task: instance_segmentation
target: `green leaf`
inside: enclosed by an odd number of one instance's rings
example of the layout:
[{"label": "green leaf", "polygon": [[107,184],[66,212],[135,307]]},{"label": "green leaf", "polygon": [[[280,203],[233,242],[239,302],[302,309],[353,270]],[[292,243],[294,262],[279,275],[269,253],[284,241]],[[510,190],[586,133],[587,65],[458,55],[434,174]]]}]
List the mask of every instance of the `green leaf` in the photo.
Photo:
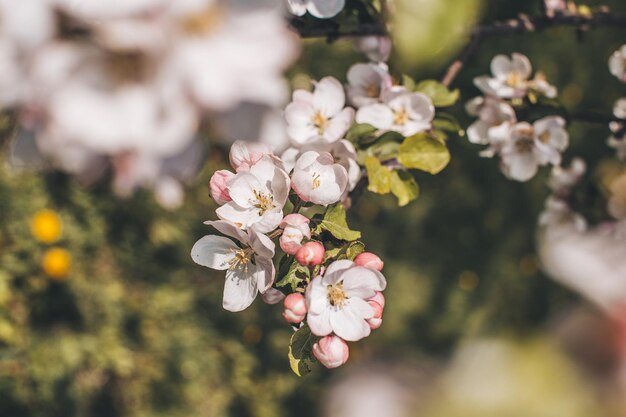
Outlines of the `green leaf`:
[{"label": "green leaf", "polygon": [[392,191],[390,183],[391,175],[390,170],[386,167],[382,165],[376,157],[371,156],[366,159],[365,164],[368,177],[368,190],[380,194],[386,194]]},{"label": "green leaf", "polygon": [[356,242],[351,242],[348,246],[346,250],[346,254],[345,255],[347,260],[353,260],[361,253],[365,251],[365,244],[359,241],[354,241]]},{"label": "green leaf", "polygon": [[410,202],[418,198],[419,194],[419,187],[413,175],[406,171],[393,171],[391,175],[391,192],[397,197],[399,206],[402,207],[406,205]]},{"label": "green leaf", "polygon": [[375,135],[374,134],[377,130],[375,127],[369,124],[355,124],[347,131],[346,135],[346,139],[354,143],[360,143],[368,141],[368,139],[373,139]]},{"label": "green leaf", "polygon": [[291,369],[297,376],[301,377],[311,372],[309,365],[315,361],[314,357],[312,354],[312,347],[317,339],[311,332],[308,326],[304,325],[293,334],[290,340],[288,351],[288,356]]},{"label": "green leaf", "polygon": [[409,91],[414,91],[415,87],[416,87],[416,83],[413,78],[403,73],[402,78],[402,85]]},{"label": "green leaf", "polygon": [[460,94],[459,90],[457,89],[451,91],[443,84],[436,80],[425,80],[416,85],[415,91],[423,93],[430,97],[435,107],[446,107],[454,105],[459,98]]},{"label": "green leaf", "polygon": [[295,292],[302,282],[307,281],[310,277],[310,272],[309,267],[303,266],[296,262],[294,257],[285,255],[280,261],[277,276],[276,287],[285,287],[290,286],[291,292]]},{"label": "green leaf", "polygon": [[413,168],[428,172],[432,174],[436,174],[443,170],[448,164],[450,160],[450,155],[445,143],[433,138],[427,133],[420,133],[405,139],[406,140],[399,146],[398,161],[407,168]]},{"label": "green leaf", "polygon": [[314,233],[319,235],[323,231],[327,231],[333,235],[337,239],[348,241],[353,241],[358,239],[362,236],[360,232],[351,230],[347,224],[345,208],[339,202],[333,205],[328,207],[327,210],[318,226],[313,231]]},{"label": "green leaf", "polygon": [[323,262],[326,262],[330,260],[345,260],[343,259],[353,260],[357,255],[361,253],[365,250],[365,246],[362,242],[358,241],[354,241],[338,247],[327,249],[325,253]]},{"label": "green leaf", "polygon": [[437,117],[432,121],[433,128],[457,134],[460,136],[464,135],[463,129],[455,117],[447,113],[437,112]]}]

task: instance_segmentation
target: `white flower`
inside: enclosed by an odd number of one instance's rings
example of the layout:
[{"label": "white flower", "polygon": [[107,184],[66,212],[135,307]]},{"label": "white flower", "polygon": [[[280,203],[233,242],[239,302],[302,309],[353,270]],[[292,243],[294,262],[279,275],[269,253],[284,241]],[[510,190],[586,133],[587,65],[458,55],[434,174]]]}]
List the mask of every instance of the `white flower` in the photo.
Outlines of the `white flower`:
[{"label": "white flower", "polygon": [[324,276],[318,276],[313,279],[306,290],[306,297],[308,308],[307,323],[314,335],[325,336],[334,333],[346,341],[356,341],[368,336],[371,330],[366,320],[371,319],[374,314],[373,308],[368,304],[367,300],[374,297],[377,291],[383,291],[386,286],[386,280],[380,272],[369,268],[357,266],[351,260],[339,260],[329,265]]},{"label": "white flower", "polygon": [[214,227],[221,233],[238,241],[239,245],[229,238],[213,235],[204,236],[194,244],[191,253],[192,259],[199,264],[217,270],[226,270],[226,279],[223,300],[223,306],[226,310],[235,312],[244,310],[253,302],[258,292],[265,293],[271,286],[274,280],[275,270],[272,261],[275,245],[268,237],[251,229],[247,232],[243,231],[226,221],[210,221],[204,223]]},{"label": "white flower", "polygon": [[243,229],[254,227],[260,232],[267,233],[277,228],[283,217],[283,208],[288,198],[290,183],[288,175],[275,164],[271,156],[264,156],[247,171],[240,171],[231,179],[227,181],[228,193],[232,201],[227,202],[215,211],[220,219],[229,221]]},{"label": "white flower", "polygon": [[295,255],[302,245],[302,241],[304,238],[309,239],[311,238],[311,233],[309,225],[310,220],[301,214],[293,213],[284,217],[279,226],[284,230],[279,240],[281,249],[286,253],[290,255]]},{"label": "white flower", "polygon": [[435,113],[434,107],[430,98],[424,94],[420,93],[411,93],[402,88],[395,88],[384,92],[382,99],[383,103],[377,103],[364,106],[357,111],[356,120],[359,123],[366,123],[385,131],[394,131],[406,136],[410,136],[430,129]]},{"label": "white flower", "polygon": [[549,15],[552,14],[552,15],[556,12],[565,12],[567,9],[567,5],[566,0],[544,0],[544,5],[545,3],[546,10]]},{"label": "white flower", "polygon": [[539,72],[535,75],[534,79],[528,82],[528,86],[535,91],[543,95],[548,98],[552,99],[556,98],[558,92],[556,87],[550,84],[544,74]]},{"label": "white flower", "polygon": [[479,119],[467,128],[467,133],[469,141],[476,144],[490,144],[489,130],[493,127],[498,126],[505,122],[516,122],[516,115],[514,109],[509,104],[491,97],[477,97],[467,102],[466,107],[467,113],[473,116],[477,116]]},{"label": "white flower", "polygon": [[379,63],[387,61],[391,53],[392,47],[392,40],[387,36],[362,36],[354,39],[353,41],[355,49],[365,54],[371,61]]},{"label": "white flower", "polygon": [[239,140],[232,143],[229,155],[229,159],[232,167],[238,172],[241,170],[247,171],[262,158],[266,155],[272,155],[272,152],[268,145],[257,142],[252,142],[252,143]]},{"label": "white flower", "polygon": [[321,205],[327,205],[332,204],[340,200],[346,188],[348,180],[348,176],[345,168],[334,162],[333,158],[329,153],[325,152],[308,151],[301,155],[296,162],[292,176],[292,187],[297,194],[303,201]]},{"label": "white flower", "polygon": [[530,180],[537,172],[539,166],[549,164],[558,165],[561,160],[561,153],[568,145],[569,137],[564,128],[565,121],[559,117],[546,117],[531,125],[525,122],[519,123],[512,126],[507,122],[498,127],[491,130],[491,134],[502,144],[500,151],[502,162],[501,170],[510,178],[522,182]]},{"label": "white flower", "polygon": [[392,87],[392,78],[385,64],[363,63],[358,63],[351,66],[347,74],[347,78],[348,82],[347,91],[348,98],[352,105],[358,108],[369,104],[378,103],[383,92]]},{"label": "white flower", "polygon": [[324,19],[327,18],[331,18],[337,15],[345,7],[345,0],[287,0],[288,11],[293,14],[299,16],[304,15],[307,11],[312,15],[318,18]]},{"label": "white flower", "polygon": [[547,183],[548,187],[556,194],[561,196],[568,195],[573,187],[580,181],[586,170],[586,163],[580,158],[574,158],[568,168],[564,168],[560,166],[553,167],[550,177]]},{"label": "white flower", "polygon": [[583,232],[587,227],[587,222],[583,216],[573,211],[567,203],[560,199],[550,196],[546,200],[544,209],[539,216],[538,223],[541,227],[546,227],[548,228],[563,225],[571,225],[577,230]]},{"label": "white flower", "polygon": [[626,82],[626,43],[612,54],[609,60],[609,68],[611,73],[618,78],[621,82]]},{"label": "white flower", "polygon": [[518,53],[513,53],[511,59],[504,55],[498,55],[494,57],[491,63],[491,70],[493,77],[485,76],[481,76],[474,79],[474,83],[484,94],[491,95],[506,99],[521,98],[526,95],[528,87],[528,80],[532,72],[532,67],[530,62],[526,56]]},{"label": "white flower", "polygon": [[322,141],[333,142],[342,138],[353,122],[354,116],[354,109],[345,107],[345,95],[343,87],[339,81],[332,77],[326,77],[316,83],[313,93],[302,90],[296,90],[293,94],[293,101],[285,108],[285,115],[288,127],[288,134],[295,143],[301,145]]}]

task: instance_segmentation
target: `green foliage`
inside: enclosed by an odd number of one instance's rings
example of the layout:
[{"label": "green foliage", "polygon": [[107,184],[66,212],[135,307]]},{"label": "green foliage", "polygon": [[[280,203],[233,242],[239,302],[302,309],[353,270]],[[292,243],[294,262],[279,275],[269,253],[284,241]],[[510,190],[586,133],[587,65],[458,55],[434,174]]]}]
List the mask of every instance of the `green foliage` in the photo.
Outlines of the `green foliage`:
[{"label": "green foliage", "polygon": [[430,97],[435,107],[448,107],[454,105],[459,100],[460,94],[459,89],[451,90],[437,80],[423,80],[415,87],[415,91],[420,92]]},{"label": "green foliage", "polygon": [[336,203],[336,204],[329,206],[321,219],[314,219],[319,221],[319,224],[311,231],[315,234],[318,235],[324,231],[328,232],[336,238],[345,241],[353,241],[358,239],[361,237],[361,233],[350,229],[347,223],[345,209],[341,203]]},{"label": "green foliage", "polygon": [[310,278],[310,271],[308,267],[300,265],[293,256],[284,255],[279,264],[279,267],[277,273],[277,280],[276,285],[278,288],[289,287],[289,292],[295,292],[298,287],[304,282],[308,282]]},{"label": "green foliage", "polygon": [[294,333],[289,343],[288,354],[289,363],[292,370],[297,376],[301,377],[311,372],[310,365],[316,361],[312,353],[312,348],[317,339],[311,332],[308,326],[304,325]]},{"label": "green foliage", "polygon": [[335,260],[340,260],[344,259],[353,260],[356,256],[365,251],[365,246],[362,242],[358,241],[353,241],[340,246],[326,249],[324,256],[324,263],[332,259]]},{"label": "green foliage", "polygon": [[442,171],[448,164],[450,160],[450,153],[445,143],[432,137],[429,133],[424,132],[405,139],[398,149],[398,161],[404,166],[411,169],[418,169],[432,174],[436,174]]},{"label": "green foliage", "polygon": [[365,165],[368,177],[368,190],[380,194],[386,194],[391,192],[391,172],[386,166],[382,165],[376,157],[371,156],[366,158]]},{"label": "green foliage", "polygon": [[391,192],[397,197],[399,206],[402,207],[408,204],[419,197],[419,186],[412,174],[406,171],[400,170],[391,171],[390,186]]}]

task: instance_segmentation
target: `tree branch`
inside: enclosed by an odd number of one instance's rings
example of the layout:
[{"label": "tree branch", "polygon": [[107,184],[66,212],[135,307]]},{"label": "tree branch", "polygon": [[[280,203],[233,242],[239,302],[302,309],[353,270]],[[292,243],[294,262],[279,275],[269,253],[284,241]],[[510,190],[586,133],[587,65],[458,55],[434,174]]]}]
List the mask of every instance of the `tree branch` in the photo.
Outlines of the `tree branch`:
[{"label": "tree branch", "polygon": [[442,79],[442,83],[449,87],[460,73],[467,61],[474,56],[483,40],[493,37],[536,32],[555,27],[573,27],[583,31],[604,26],[612,26],[626,28],[626,15],[622,14],[611,13],[607,8],[592,14],[556,14],[552,16],[545,15],[533,16],[521,15],[515,19],[478,26],[471,31],[469,42],[461,52],[458,57],[449,67]]},{"label": "tree branch", "polygon": [[353,29],[342,30],[339,24],[330,21],[321,26],[315,27],[306,27],[304,21],[299,18],[293,18],[289,20],[289,25],[302,39],[317,38],[326,38],[327,42],[331,43],[340,38],[351,37],[378,36],[384,36],[389,35],[384,23],[377,22],[367,23],[363,23]]}]

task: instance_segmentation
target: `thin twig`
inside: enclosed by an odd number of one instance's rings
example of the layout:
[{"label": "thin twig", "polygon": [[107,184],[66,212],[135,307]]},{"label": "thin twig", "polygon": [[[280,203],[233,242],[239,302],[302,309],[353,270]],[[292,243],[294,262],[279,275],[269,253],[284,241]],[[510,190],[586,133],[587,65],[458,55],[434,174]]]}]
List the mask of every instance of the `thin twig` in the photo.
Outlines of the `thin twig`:
[{"label": "thin twig", "polygon": [[380,22],[362,23],[357,27],[350,29],[343,29],[337,24],[333,22],[329,22],[322,26],[307,28],[301,19],[295,18],[289,21],[290,26],[302,39],[317,38],[326,38],[329,43],[334,41],[340,38],[351,37],[380,36],[384,36],[388,34],[385,24]]},{"label": "thin twig", "polygon": [[553,16],[543,15],[533,16],[521,15],[515,19],[478,26],[471,31],[469,42],[461,52],[458,57],[449,67],[442,79],[442,83],[448,87],[452,84],[468,60],[474,56],[481,42],[487,38],[516,34],[520,34],[540,31],[550,28],[567,26],[577,28],[584,31],[594,28],[605,26],[626,27],[626,15],[613,13],[607,10],[603,10],[589,15],[577,14],[557,14]]}]

